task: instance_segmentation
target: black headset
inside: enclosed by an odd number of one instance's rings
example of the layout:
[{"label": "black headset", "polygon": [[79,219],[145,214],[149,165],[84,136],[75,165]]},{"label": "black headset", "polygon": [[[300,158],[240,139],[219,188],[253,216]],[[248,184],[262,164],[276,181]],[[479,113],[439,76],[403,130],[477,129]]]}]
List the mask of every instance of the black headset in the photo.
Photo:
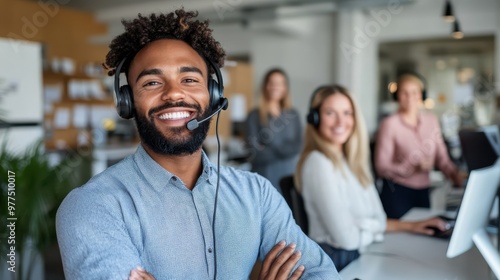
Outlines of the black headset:
[{"label": "black headset", "polygon": [[[410,75],[414,76],[421,81],[422,85],[423,85],[422,92],[422,101],[425,101],[427,98],[427,89],[426,91],[427,86],[427,82],[425,78],[421,75],[415,72],[405,72],[398,76],[400,77],[404,75]],[[398,88],[392,95],[393,99],[396,101],[398,101],[398,96],[399,84],[398,86],[397,84]]]},{"label": "black headset", "polygon": [[[135,111],[133,101],[133,94],[132,90],[128,84],[120,86],[120,76],[123,66],[130,57],[125,57],[119,64],[115,70],[114,85],[115,92],[114,99],[116,108],[119,116],[125,119],[130,119],[134,117]],[[224,89],[222,75],[219,68],[213,61],[206,59],[207,65],[214,70],[217,80],[214,80],[208,72],[208,89],[210,96],[210,108],[212,112],[222,109],[225,110],[227,107],[227,99],[223,95],[223,91]]]},{"label": "black headset", "polygon": [[308,123],[312,125],[316,128],[319,127],[320,122],[320,118],[319,107],[312,107],[313,103],[314,100],[317,94],[321,91],[328,89],[333,92],[338,91],[342,91],[340,86],[336,85],[323,85],[314,90],[311,96],[310,103],[310,108],[306,118],[307,122]]}]

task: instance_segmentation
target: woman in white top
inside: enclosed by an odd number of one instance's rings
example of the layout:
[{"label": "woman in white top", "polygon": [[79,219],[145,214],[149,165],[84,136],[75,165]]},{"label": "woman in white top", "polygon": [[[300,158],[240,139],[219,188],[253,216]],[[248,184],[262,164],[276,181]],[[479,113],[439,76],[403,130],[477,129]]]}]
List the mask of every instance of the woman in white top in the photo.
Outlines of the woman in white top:
[{"label": "woman in white top", "polygon": [[329,254],[339,271],[359,256],[359,250],[375,241],[382,241],[384,231],[404,231],[430,235],[435,232],[430,226],[446,231],[447,223],[437,218],[416,222],[405,222],[386,218],[385,214],[371,176],[369,165],[369,141],[363,118],[356,104],[346,89],[340,86],[322,86],[314,92],[311,100],[310,111],[307,117],[308,124],[306,128],[304,149],[299,160],[295,179],[298,190],[303,196],[309,223],[309,236],[318,243]]}]

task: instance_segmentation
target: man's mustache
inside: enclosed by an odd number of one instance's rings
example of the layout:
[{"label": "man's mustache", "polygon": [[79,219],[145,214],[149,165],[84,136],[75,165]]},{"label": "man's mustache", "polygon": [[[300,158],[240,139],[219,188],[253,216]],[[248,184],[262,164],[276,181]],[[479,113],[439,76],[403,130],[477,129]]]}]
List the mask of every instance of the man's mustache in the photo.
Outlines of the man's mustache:
[{"label": "man's mustache", "polygon": [[150,117],[148,118],[153,118],[153,115],[166,109],[176,107],[183,107],[195,109],[198,113],[199,114],[201,114],[202,113],[201,108],[202,107],[197,104],[189,104],[183,101],[179,101],[181,102],[170,103],[166,103],[160,106],[154,108],[150,110],[148,116]]}]

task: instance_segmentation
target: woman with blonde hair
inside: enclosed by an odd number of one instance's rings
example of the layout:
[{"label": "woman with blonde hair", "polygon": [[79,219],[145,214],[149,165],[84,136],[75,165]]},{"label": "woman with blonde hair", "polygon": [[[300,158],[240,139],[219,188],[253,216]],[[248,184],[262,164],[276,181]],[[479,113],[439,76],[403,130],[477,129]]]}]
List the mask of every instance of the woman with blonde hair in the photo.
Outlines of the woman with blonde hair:
[{"label": "woman with blonde hair", "polygon": [[394,99],[398,102],[399,108],[398,112],[386,118],[381,122],[376,142],[375,157],[375,166],[377,173],[384,181],[380,197],[387,216],[393,218],[399,218],[413,207],[430,208],[430,172],[435,166],[457,186],[461,186],[466,175],[460,172],[450,159],[442,135],[438,120],[434,113],[421,111],[422,101],[426,98],[423,80],[415,74],[404,74],[399,77],[397,84],[397,90],[394,94]]},{"label": "woman with blonde hair", "polygon": [[320,87],[313,94],[308,115],[304,147],[300,157],[295,175],[296,186],[303,196],[309,224],[309,236],[318,243],[331,258],[339,271],[359,256],[359,250],[375,241],[382,241],[384,231],[404,231],[430,235],[435,234],[431,227],[445,231],[447,227],[445,222],[436,218],[415,222],[409,222],[387,219],[383,209],[373,182],[369,164],[369,140],[361,111],[347,90],[343,86],[334,85]]},{"label": "woman with blonde hair", "polygon": [[283,177],[293,174],[302,144],[302,129],[298,112],[292,108],[287,75],[283,70],[276,68],[268,71],[265,76],[262,86],[262,95],[260,100],[259,107],[250,112],[246,124],[247,140],[250,150],[250,161],[252,165],[252,171],[258,173],[266,178],[280,191],[279,180]]}]

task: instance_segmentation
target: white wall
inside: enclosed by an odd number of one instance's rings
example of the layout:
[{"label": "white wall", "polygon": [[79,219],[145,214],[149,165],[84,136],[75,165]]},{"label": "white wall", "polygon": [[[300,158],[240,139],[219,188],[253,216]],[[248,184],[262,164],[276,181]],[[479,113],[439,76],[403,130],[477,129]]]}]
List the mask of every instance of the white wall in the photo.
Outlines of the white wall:
[{"label": "white wall", "polygon": [[236,55],[245,54],[249,56],[254,70],[255,101],[260,97],[260,90],[263,77],[270,68],[279,67],[286,71],[290,80],[290,88],[293,105],[303,117],[303,123],[307,114],[311,92],[320,85],[334,82],[333,70],[334,66],[334,46],[333,41],[335,37],[334,18],[333,14],[326,14],[319,16],[306,16],[263,21],[250,23],[246,28],[236,24],[220,26],[214,25],[214,37],[219,40],[229,55]]},{"label": "white wall", "polygon": [[[258,33],[251,41],[251,57],[254,68],[254,82],[256,91],[261,88],[262,78],[271,67],[280,67],[286,71],[289,77],[293,104],[304,118],[309,108],[310,95],[320,85],[333,82],[333,68],[334,61],[332,49],[332,42],[336,32],[333,28],[333,15],[324,15],[323,16],[296,18],[284,20],[278,24],[280,33]],[[299,30],[295,34],[291,30]],[[260,92],[256,92],[256,96],[260,96]]]},{"label": "white wall", "polygon": [[214,38],[220,42],[227,54],[232,55],[249,55],[251,52],[251,42],[254,31],[244,27],[239,24],[232,24],[230,25],[216,25],[212,26],[213,30],[213,34]]},{"label": "white wall", "polygon": [[377,123],[377,97],[378,85],[377,81],[378,65],[378,48],[377,43],[370,34],[376,34],[369,31],[372,30],[368,28],[369,32],[365,34],[365,27],[371,25],[370,20],[361,11],[349,10],[339,12],[335,26],[338,34],[336,42],[337,45],[335,57],[335,81],[349,89],[359,105],[370,133],[375,130]]}]

